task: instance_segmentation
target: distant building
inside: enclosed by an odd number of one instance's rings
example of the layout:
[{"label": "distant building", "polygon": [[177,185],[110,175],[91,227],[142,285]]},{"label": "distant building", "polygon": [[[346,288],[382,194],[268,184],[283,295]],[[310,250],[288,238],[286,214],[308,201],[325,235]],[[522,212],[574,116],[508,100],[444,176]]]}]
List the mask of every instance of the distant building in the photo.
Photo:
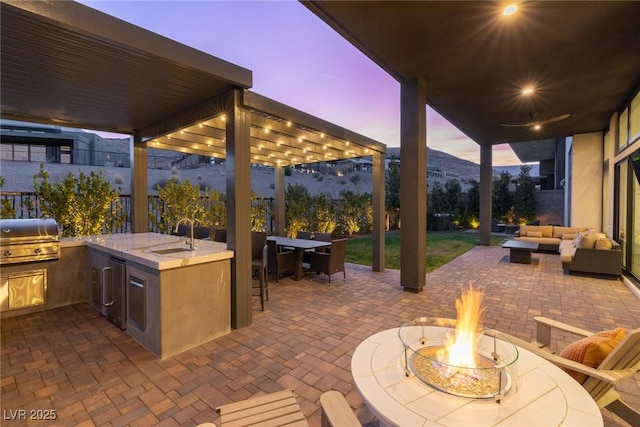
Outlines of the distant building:
[{"label": "distant building", "polygon": [[6,120],[0,120],[0,161],[19,161],[86,165],[99,166],[115,166],[130,167],[129,144],[128,139],[115,139],[103,138],[96,134],[80,130],[50,125],[45,125]]}]

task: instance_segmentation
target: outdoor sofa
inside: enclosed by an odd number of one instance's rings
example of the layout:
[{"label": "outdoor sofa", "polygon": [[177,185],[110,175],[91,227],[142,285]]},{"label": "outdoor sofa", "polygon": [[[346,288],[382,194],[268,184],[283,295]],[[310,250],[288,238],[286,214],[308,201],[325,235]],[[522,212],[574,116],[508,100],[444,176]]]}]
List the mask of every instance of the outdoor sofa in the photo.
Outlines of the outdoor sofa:
[{"label": "outdoor sofa", "polygon": [[548,225],[522,225],[514,235],[514,240],[535,243],[539,243],[538,251],[543,252],[550,252],[557,253],[562,240],[573,240],[577,233],[587,231],[588,227],[567,227]]},{"label": "outdoor sofa", "polygon": [[547,225],[543,226],[536,226],[526,225],[521,227],[514,236],[514,240],[536,243],[540,244],[537,251],[559,253],[564,271],[570,273],[585,273],[617,276],[621,275],[622,252],[619,244],[602,233],[596,232],[585,227],[567,227]]}]

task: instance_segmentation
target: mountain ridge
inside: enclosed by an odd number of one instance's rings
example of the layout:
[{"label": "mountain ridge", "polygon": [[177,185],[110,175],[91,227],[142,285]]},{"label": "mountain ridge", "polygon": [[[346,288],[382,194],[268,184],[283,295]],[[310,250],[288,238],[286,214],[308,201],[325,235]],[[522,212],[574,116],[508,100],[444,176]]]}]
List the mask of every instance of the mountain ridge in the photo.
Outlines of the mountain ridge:
[{"label": "mountain ridge", "polygon": [[[480,173],[480,165],[471,161],[457,157],[448,153],[427,147],[427,165],[436,167],[441,171],[445,171],[457,173],[460,178],[464,180],[474,179],[479,181]],[[509,172],[513,177],[519,174],[521,165],[510,165],[508,166],[497,166],[493,167],[494,175],[498,175],[503,171]],[[400,159],[400,147],[387,147],[387,157],[394,156]],[[532,169],[530,173],[533,176],[537,176],[539,168],[538,165],[532,165]]]}]

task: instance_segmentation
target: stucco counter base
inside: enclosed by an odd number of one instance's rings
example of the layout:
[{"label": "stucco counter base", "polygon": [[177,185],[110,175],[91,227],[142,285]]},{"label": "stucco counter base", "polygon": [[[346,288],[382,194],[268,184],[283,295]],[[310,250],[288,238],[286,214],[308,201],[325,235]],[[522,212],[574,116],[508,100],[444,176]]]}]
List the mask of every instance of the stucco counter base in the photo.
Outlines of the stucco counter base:
[{"label": "stucco counter base", "polygon": [[162,359],[179,353],[226,334],[230,332],[230,259],[160,271],[135,263],[127,262],[127,276],[145,280],[145,325],[140,325],[133,319],[132,312],[138,308],[132,306],[130,300],[127,331],[135,339],[156,356]]}]

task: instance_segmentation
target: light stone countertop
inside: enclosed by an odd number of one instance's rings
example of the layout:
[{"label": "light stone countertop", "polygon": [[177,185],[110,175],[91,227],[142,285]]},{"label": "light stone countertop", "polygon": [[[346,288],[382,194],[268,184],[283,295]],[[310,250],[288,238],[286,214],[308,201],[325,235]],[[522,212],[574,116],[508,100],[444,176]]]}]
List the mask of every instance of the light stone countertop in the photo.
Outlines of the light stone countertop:
[{"label": "light stone countertop", "polygon": [[227,249],[227,244],[205,240],[195,239],[195,250],[164,254],[157,254],[152,252],[165,249],[178,248],[188,248],[186,237],[154,233],[119,233],[113,234],[66,238],[59,240],[62,248],[68,247],[81,246],[93,247],[116,257],[133,262],[158,270],[164,270],[234,258],[234,252]]}]

